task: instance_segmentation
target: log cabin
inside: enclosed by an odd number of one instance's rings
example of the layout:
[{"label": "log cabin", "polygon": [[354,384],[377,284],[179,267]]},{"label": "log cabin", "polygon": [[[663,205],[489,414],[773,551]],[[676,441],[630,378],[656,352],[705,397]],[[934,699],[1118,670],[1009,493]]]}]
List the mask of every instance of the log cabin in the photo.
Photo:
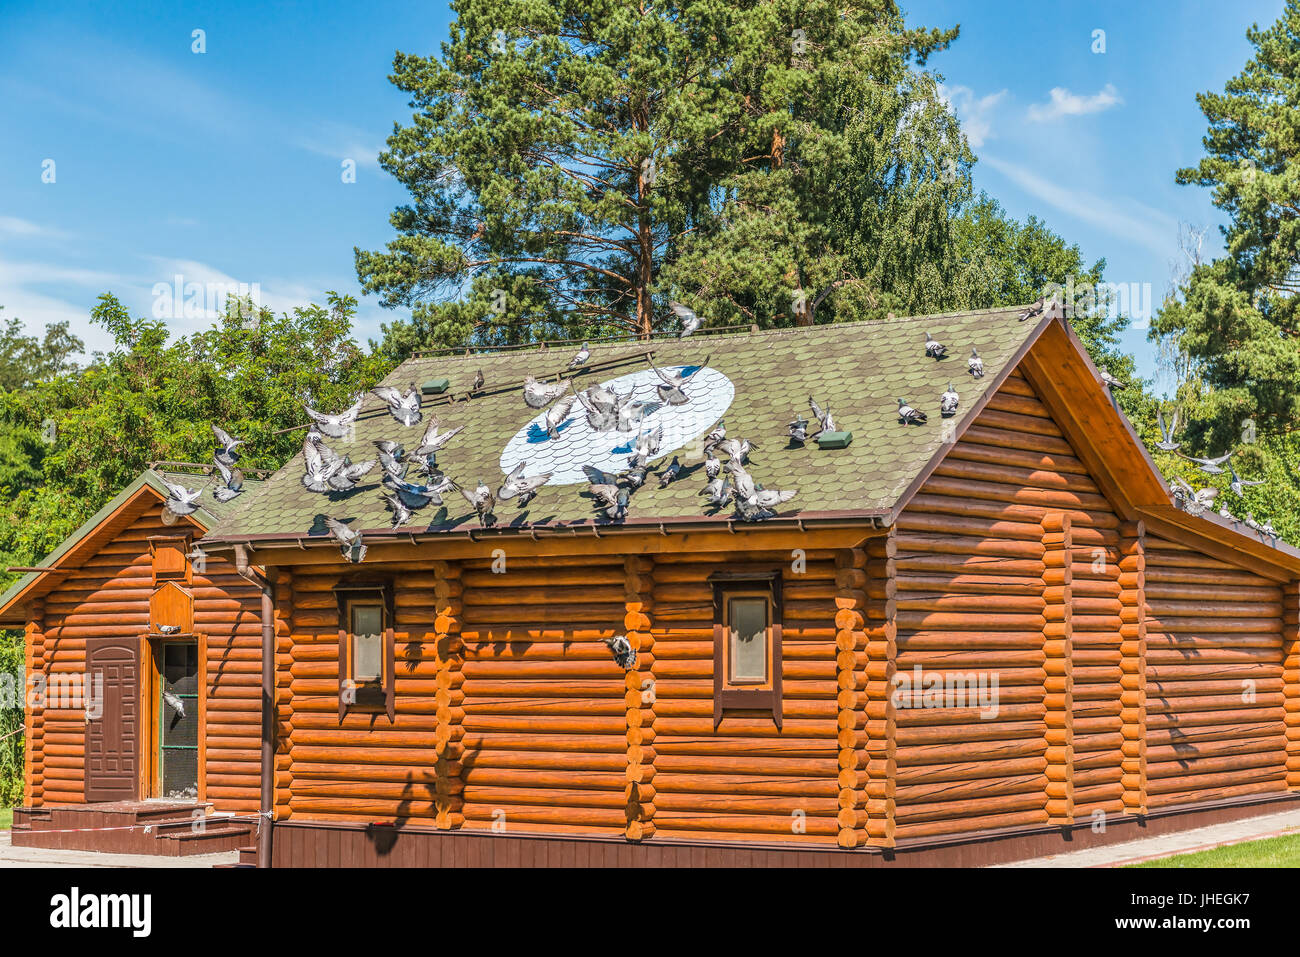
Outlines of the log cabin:
[{"label": "log cabin", "polygon": [[[0,596],[0,626],[25,630],[26,699],[24,807],[14,815],[14,845],[177,855],[227,850],[248,845],[259,807],[263,709],[261,698],[261,591],[223,555],[205,556],[193,543],[230,507],[205,492],[195,513],[178,518],[163,508],[169,482],[198,486],[207,482],[200,470],[169,462],[150,467],[35,567],[28,570]],[[259,480],[249,475],[245,486],[255,489]]]},{"label": "log cabin", "polygon": [[[517,466],[551,478],[530,500],[499,501],[482,516],[455,490],[395,528],[374,473],[349,492],[307,492],[299,456],[208,526],[197,546],[235,568],[260,570],[266,719],[259,808],[270,822],[258,847],[262,866],[652,865],[912,866],[985,865],[1293,807],[1300,791],[1300,552],[1284,542],[1174,496],[1065,320],[1015,309],[643,341],[592,342],[587,362],[573,366],[574,345],[436,353],[407,360],[384,383],[423,394],[422,421],[403,427],[372,394],[333,451],[362,462],[383,439],[415,449],[429,424],[463,429],[436,454],[436,466],[466,489],[497,486]],[[750,519],[702,496],[717,425],[753,446],[744,468],[761,489],[796,493]],[[556,402],[594,385],[653,405],[600,432],[580,401],[552,417],[522,399],[526,378],[574,384]],[[620,514],[594,502],[583,466],[625,475],[637,443],[653,444],[650,475]],[[835,421],[794,441],[789,419],[808,415],[810,395]],[[330,520],[361,534],[346,554],[330,533]],[[939,408],[946,390],[960,396],[953,415]],[[927,355],[927,333],[947,348]]]}]

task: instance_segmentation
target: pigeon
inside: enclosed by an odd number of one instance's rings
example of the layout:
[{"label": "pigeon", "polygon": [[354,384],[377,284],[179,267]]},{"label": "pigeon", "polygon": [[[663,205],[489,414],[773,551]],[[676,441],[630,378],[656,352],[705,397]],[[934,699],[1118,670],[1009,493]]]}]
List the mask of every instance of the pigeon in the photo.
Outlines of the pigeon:
[{"label": "pigeon", "polygon": [[1220,506],[1218,512],[1219,516],[1235,524],[1238,520],[1232,514],[1225,506]]},{"label": "pigeon", "polygon": [[569,416],[575,401],[575,397],[569,397],[551,406],[544,414],[544,420],[548,438],[557,439],[559,435],[559,428]]},{"label": "pigeon", "polygon": [[1106,366],[1102,366],[1099,370],[1099,379],[1111,389],[1124,386],[1126,384],[1116,378],[1108,372]]},{"label": "pigeon", "polygon": [[732,496],[732,490],[729,478],[719,476],[712,479],[699,494],[709,496],[708,505],[725,506]]},{"label": "pigeon", "polygon": [[796,418],[787,425],[788,434],[792,442],[801,445],[807,442],[807,433],[809,421],[803,416],[796,414]]},{"label": "pigeon", "polygon": [[1218,474],[1223,474],[1225,470],[1221,466],[1230,459],[1233,453],[1230,452],[1222,456],[1205,459],[1182,455],[1179,452],[1179,456],[1197,464],[1204,473],[1213,475]]},{"label": "pigeon", "polygon": [[1161,440],[1157,443],[1156,447],[1162,450],[1172,452],[1177,450],[1181,444],[1173,440],[1174,434],[1177,429],[1179,414],[1175,408],[1171,424],[1167,428],[1161,410],[1157,408],[1157,423],[1161,433]]},{"label": "pigeon", "polygon": [[1262,531],[1262,528],[1258,521],[1253,518],[1253,513],[1247,512],[1244,521],[1247,526],[1258,531]]},{"label": "pigeon", "polygon": [[326,517],[325,522],[330,533],[339,545],[343,558],[352,563],[360,563],[364,558],[368,547],[363,543],[361,533],[351,528],[346,524],[332,518]]},{"label": "pigeon", "polygon": [[613,393],[596,386],[592,386],[582,392],[574,390],[574,394],[585,411],[589,427],[595,432],[606,432],[616,430],[618,425],[618,399]]},{"label": "pigeon", "polygon": [[482,389],[485,383],[485,378],[481,369],[477,369],[475,375],[471,389],[471,392],[477,392]]},{"label": "pigeon", "polygon": [[220,502],[229,502],[243,492],[244,474],[237,468],[231,468],[218,459],[215,464],[222,478],[222,483],[213,488],[213,497]]},{"label": "pigeon", "polygon": [[978,355],[977,350],[973,347],[971,355],[968,359],[968,371],[971,376],[975,378],[981,378],[985,374],[983,361]]},{"label": "pigeon", "polygon": [[783,491],[759,489],[754,497],[755,503],[761,508],[773,508],[790,500],[798,493],[794,490]]},{"label": "pigeon", "polygon": [[456,435],[465,427],[459,426],[440,433],[439,428],[440,424],[437,416],[431,416],[428,428],[415,452],[417,456],[426,457],[434,455],[440,450]]},{"label": "pigeon", "polygon": [[825,410],[820,406],[811,395],[809,401],[810,408],[814,416],[819,423],[821,432],[832,432],[836,431],[835,424],[828,405]]},{"label": "pigeon", "polygon": [[406,455],[405,450],[402,444],[389,440],[380,440],[373,443],[378,450],[378,460],[381,468],[386,475],[399,479],[404,477],[407,466],[402,462]]},{"label": "pigeon", "polygon": [[675,481],[680,475],[682,467],[677,456],[674,456],[672,462],[663,472],[660,477],[660,488],[663,488]]},{"label": "pigeon", "polygon": [[645,464],[649,458],[657,455],[660,449],[663,437],[663,427],[661,423],[653,432],[641,431],[638,435],[635,446],[635,458],[639,460],[640,464]]},{"label": "pigeon", "polygon": [[734,495],[737,500],[748,500],[754,498],[757,493],[757,488],[752,478],[738,461],[734,460],[728,466],[734,488]]},{"label": "pigeon", "polygon": [[182,699],[170,691],[163,690],[161,696],[166,704],[173,709],[176,713],[177,718],[184,719],[186,715]]},{"label": "pigeon", "polygon": [[706,356],[703,362],[695,366],[689,374],[685,373],[686,366],[679,367],[675,373],[668,373],[660,369],[650,362],[651,368],[663,383],[656,388],[661,401],[672,406],[678,406],[687,404],[689,399],[685,392],[685,384],[703,368],[707,366],[710,357]]},{"label": "pigeon", "polygon": [[567,368],[574,369],[586,364],[590,356],[590,349],[587,341],[584,341],[581,347],[570,361]]},{"label": "pigeon", "polygon": [[315,424],[317,430],[325,436],[333,438],[342,438],[347,435],[360,412],[364,396],[357,397],[353,405],[343,412],[337,415],[328,415],[317,412],[309,406],[305,406],[305,411]]},{"label": "pigeon", "polygon": [[1025,311],[1020,314],[1019,319],[1022,322],[1028,319],[1036,317],[1042,314],[1047,304],[1046,297],[1040,297],[1037,301],[1028,307]]},{"label": "pigeon", "polygon": [[618,483],[618,477],[589,465],[583,465],[582,469],[590,484],[594,486],[601,485],[616,486]]},{"label": "pigeon", "polygon": [[605,512],[608,519],[612,521],[619,521],[626,517],[630,496],[629,490],[625,488],[619,488],[616,493],[614,503],[606,508]]},{"label": "pigeon", "polygon": [[616,507],[620,492],[627,491],[619,488],[616,482],[604,483],[597,483],[593,482],[588,489],[598,507],[607,508]]},{"label": "pigeon", "polygon": [[1244,495],[1244,489],[1248,487],[1252,487],[1264,484],[1264,480],[1249,481],[1245,481],[1240,478],[1233,467],[1230,464],[1228,469],[1231,479],[1229,486],[1233,493],[1240,497]]},{"label": "pigeon", "polygon": [[394,492],[385,491],[380,493],[385,503],[386,508],[392,513],[391,527],[395,529],[407,524],[413,515],[413,510],[402,501],[398,494]]},{"label": "pigeon", "polygon": [[214,459],[219,465],[232,466],[238,461],[240,455],[236,450],[238,446],[245,444],[245,440],[232,438],[224,429],[212,424],[211,428],[216,440],[217,444],[214,450]]},{"label": "pigeon", "polygon": [[531,408],[540,409],[545,407],[569,390],[571,386],[571,380],[564,380],[560,382],[548,384],[539,382],[532,375],[525,378],[523,389],[525,403]]},{"label": "pigeon", "polygon": [[1175,488],[1175,497],[1185,511],[1193,515],[1200,515],[1210,507],[1219,490],[1215,488],[1207,488],[1195,490],[1181,477],[1176,476],[1172,481]]},{"label": "pigeon", "polygon": [[899,397],[898,402],[898,415],[899,421],[905,424],[926,424],[928,417],[925,413],[915,409],[908,405],[905,399]]},{"label": "pigeon", "polygon": [[954,389],[952,383],[950,382],[946,391],[941,394],[940,405],[941,417],[949,417],[955,415],[959,402],[959,395]]},{"label": "pigeon", "polygon": [[656,401],[635,400],[629,402],[618,411],[618,432],[628,432],[638,430],[645,416],[652,414],[662,408],[664,403]]},{"label": "pigeon", "polygon": [[463,487],[460,490],[465,499],[475,510],[482,524],[491,524],[495,499],[489,487],[480,480],[476,488],[472,491]]},{"label": "pigeon", "polygon": [[421,409],[422,396],[418,387],[413,382],[410,388],[404,395],[396,388],[389,386],[378,386],[370,391],[387,405],[389,413],[401,424],[408,427],[419,422],[422,416]]},{"label": "pigeon", "polygon": [[637,656],[629,641],[625,635],[620,634],[601,640],[609,649],[613,656],[615,663],[626,671],[630,671],[635,667]]},{"label": "pigeon", "polygon": [[552,473],[548,472],[536,476],[528,477],[523,476],[526,466],[526,461],[518,464],[508,475],[497,491],[497,499],[501,501],[507,501],[519,496],[519,508],[523,507],[535,496],[537,491],[550,480]]},{"label": "pigeon", "polygon": [[947,352],[947,347],[938,341],[933,339],[928,330],[925,334],[925,356],[939,360],[946,358]]},{"label": "pigeon", "polygon": [[703,442],[703,450],[707,453],[713,448],[719,445],[726,437],[726,431],[725,424],[723,419],[719,419],[718,423],[709,433],[705,435]]},{"label": "pigeon", "polygon": [[306,471],[301,480],[304,487],[315,492],[325,492],[329,490],[329,479],[343,464],[343,459],[322,443],[320,433],[312,429],[304,440],[303,451]]},{"label": "pigeon", "polygon": [[639,489],[645,482],[648,476],[648,470],[645,464],[639,464],[632,467],[625,473],[623,477],[628,486],[633,490]]},{"label": "pigeon", "polygon": [[164,635],[176,635],[181,633],[181,626],[177,625],[158,625],[156,629],[157,633]]},{"label": "pigeon", "polygon": [[349,457],[345,456],[341,465],[327,478],[327,483],[332,490],[341,492],[349,491],[357,486],[360,482],[377,464],[376,460],[369,460],[358,463],[352,463]]},{"label": "pigeon", "polygon": [[712,448],[706,451],[706,457],[704,462],[704,466],[707,477],[711,480],[716,479],[719,475],[721,471],[721,462],[714,454]]},{"label": "pigeon", "polygon": [[678,338],[685,338],[691,335],[699,329],[703,320],[691,309],[678,302],[670,302],[670,309],[682,322],[682,329]]},{"label": "pigeon", "polygon": [[164,505],[165,509],[176,517],[192,514],[198,507],[198,501],[202,493],[202,488],[195,490],[191,490],[180,484],[169,482],[163,479],[168,493]]},{"label": "pigeon", "polygon": [[775,512],[758,505],[755,497],[743,498],[736,496],[736,515],[744,521],[758,521],[769,518],[775,517]]},{"label": "pigeon", "polygon": [[418,510],[430,504],[443,505],[441,493],[454,487],[454,484],[444,478],[443,482],[418,485],[393,476],[386,475],[383,480],[384,487],[396,495],[401,504],[410,510]]}]

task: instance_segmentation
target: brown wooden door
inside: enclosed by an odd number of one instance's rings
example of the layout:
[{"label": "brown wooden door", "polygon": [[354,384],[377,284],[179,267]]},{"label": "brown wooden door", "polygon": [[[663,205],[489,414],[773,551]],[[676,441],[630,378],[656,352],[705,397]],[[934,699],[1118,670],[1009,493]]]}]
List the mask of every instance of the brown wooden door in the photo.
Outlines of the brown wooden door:
[{"label": "brown wooden door", "polygon": [[134,639],[110,638],[89,638],[87,642],[88,699],[93,702],[86,726],[84,799],[88,802],[131,800],[138,798],[139,712],[139,684],[138,641]]}]

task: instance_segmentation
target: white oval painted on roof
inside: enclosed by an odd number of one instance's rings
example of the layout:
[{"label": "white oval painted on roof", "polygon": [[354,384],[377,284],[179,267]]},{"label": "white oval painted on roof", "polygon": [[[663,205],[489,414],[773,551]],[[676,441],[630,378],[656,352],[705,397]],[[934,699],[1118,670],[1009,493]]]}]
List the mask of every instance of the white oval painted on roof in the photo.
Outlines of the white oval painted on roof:
[{"label": "white oval painted on roof", "polygon": [[[569,415],[559,427],[557,437],[552,440],[545,430],[545,409],[517,432],[504,448],[500,458],[501,471],[507,475],[522,461],[527,461],[526,476],[552,472],[551,485],[573,484],[587,481],[581,466],[591,465],[602,470],[616,473],[625,470],[638,434],[637,430],[597,432],[591,429],[581,402],[575,402]],[[657,460],[672,454],[708,432],[724,414],[734,400],[735,388],[727,376],[713,368],[705,367],[694,373],[684,387],[689,403],[679,406],[665,406],[645,416],[641,425],[642,430],[653,431],[662,423],[664,434]],[[657,385],[663,384],[653,369],[645,369],[603,382],[602,386],[620,394],[632,391],[634,400],[658,401]],[[664,366],[666,372],[682,370],[688,373],[697,366]]]}]

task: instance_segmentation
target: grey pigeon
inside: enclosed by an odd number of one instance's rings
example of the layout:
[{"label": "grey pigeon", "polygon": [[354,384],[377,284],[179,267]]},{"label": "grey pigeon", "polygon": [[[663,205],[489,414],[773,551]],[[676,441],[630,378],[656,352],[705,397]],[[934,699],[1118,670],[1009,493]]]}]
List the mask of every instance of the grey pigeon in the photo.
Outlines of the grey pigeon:
[{"label": "grey pigeon", "polygon": [[410,510],[418,510],[430,504],[443,505],[441,493],[455,487],[448,479],[442,483],[418,485],[387,474],[383,480],[384,487],[396,495],[401,504]]},{"label": "grey pigeon", "polygon": [[932,337],[928,331],[925,334],[925,356],[938,360],[945,358],[947,354],[947,347]]},{"label": "grey pigeon", "polygon": [[229,433],[213,424],[211,428],[217,443],[213,453],[216,463],[232,467],[241,455],[236,450],[238,446],[245,444],[245,440],[233,438]]},{"label": "grey pigeon", "polygon": [[821,432],[832,432],[836,431],[835,424],[828,405],[824,410],[811,395],[809,401],[810,408],[819,424]]},{"label": "grey pigeon", "polygon": [[537,491],[550,480],[552,473],[549,472],[530,477],[524,476],[526,461],[518,464],[508,475],[497,491],[497,499],[501,501],[507,501],[519,496],[519,507],[523,507],[535,496]]},{"label": "grey pigeon", "polygon": [[663,427],[661,423],[652,432],[640,431],[634,447],[637,456],[643,463],[650,458],[658,454],[662,443],[663,435]]},{"label": "grey pigeon", "polygon": [[589,486],[589,491],[598,507],[607,508],[615,507],[618,503],[619,493],[626,490],[620,489],[615,483],[594,483]]},{"label": "grey pigeon", "polygon": [[490,487],[480,480],[476,488],[472,490],[461,488],[461,493],[466,500],[475,510],[482,524],[488,525],[492,523],[495,500]]},{"label": "grey pigeon", "polygon": [[424,457],[436,454],[454,437],[463,430],[465,426],[458,426],[443,432],[439,432],[440,424],[437,417],[431,415],[429,425],[419,445],[415,451],[416,455]]},{"label": "grey pigeon", "polygon": [[485,378],[481,369],[477,369],[475,375],[471,389],[472,392],[477,392],[482,389],[485,383]]},{"label": "grey pigeon", "polygon": [[679,302],[670,302],[670,310],[682,321],[682,328],[679,338],[686,338],[698,330],[702,323],[702,319],[692,310]]},{"label": "grey pigeon", "polygon": [[243,492],[244,475],[239,468],[231,468],[218,459],[215,464],[222,478],[222,483],[213,488],[213,496],[216,500],[224,503],[232,500]]},{"label": "grey pigeon", "polygon": [[619,488],[615,496],[615,503],[605,509],[608,520],[615,521],[623,520],[626,516],[630,498],[629,490],[625,488]]},{"label": "grey pigeon", "polygon": [[384,402],[393,418],[404,426],[416,425],[422,418],[421,408],[422,398],[420,390],[413,382],[406,394],[391,386],[378,386],[370,391]]},{"label": "grey pigeon", "polygon": [[1175,476],[1173,480],[1175,501],[1182,509],[1193,515],[1199,515],[1206,511],[1211,505],[1218,493],[1217,488],[1207,488],[1195,491],[1182,477]]},{"label": "grey pigeon", "polygon": [[1171,424],[1167,428],[1161,410],[1157,408],[1157,423],[1161,433],[1161,440],[1155,445],[1159,449],[1172,452],[1177,450],[1182,444],[1174,441],[1174,434],[1178,428],[1179,410],[1175,408]]},{"label": "grey pigeon", "polygon": [[734,487],[736,500],[748,500],[754,498],[757,494],[757,488],[752,478],[739,462],[734,459],[727,465]]},{"label": "grey pigeon", "polygon": [[605,472],[590,465],[583,465],[582,469],[590,484],[594,486],[597,485],[603,485],[616,486],[618,483],[618,478],[610,473]]},{"label": "grey pigeon", "polygon": [[403,463],[406,453],[402,444],[389,440],[380,440],[373,443],[378,451],[378,460],[381,468],[385,474],[399,479],[405,476],[407,466]]},{"label": "grey pigeon", "polygon": [[723,419],[719,419],[717,425],[703,438],[703,450],[706,452],[719,445],[726,437],[726,431],[725,424]]},{"label": "grey pigeon", "polygon": [[898,398],[898,415],[899,421],[905,424],[923,424],[927,422],[928,417],[925,413],[915,409],[906,403],[906,399]]},{"label": "grey pigeon", "polygon": [[1233,467],[1229,465],[1229,472],[1231,477],[1230,486],[1229,486],[1233,493],[1240,497],[1244,495],[1244,488],[1258,486],[1264,484],[1264,480],[1249,481],[1245,481],[1240,478]]},{"label": "grey pigeon", "polygon": [[391,528],[398,528],[408,523],[413,515],[413,510],[405,504],[395,492],[384,491],[380,493],[385,503],[386,508],[392,513]]},{"label": "grey pigeon", "polygon": [[376,460],[369,460],[358,463],[352,463],[350,459],[345,456],[342,465],[332,473],[326,482],[333,491],[348,491],[356,487],[360,482],[377,464]]},{"label": "grey pigeon", "polygon": [[625,635],[620,634],[601,640],[609,649],[613,656],[615,663],[626,671],[630,671],[635,667],[637,656],[629,641]]},{"label": "grey pigeon", "polygon": [[699,494],[709,496],[709,505],[724,506],[730,500],[732,493],[730,479],[719,476],[712,479]]},{"label": "grey pigeon", "polygon": [[351,563],[360,563],[364,558],[368,547],[363,543],[360,531],[354,530],[344,523],[329,517],[324,520],[328,530],[339,546],[343,557]]},{"label": "grey pigeon", "polygon": [[660,488],[665,487],[677,479],[680,475],[682,467],[677,456],[674,456],[672,462],[663,472],[660,477]]},{"label": "grey pigeon", "polygon": [[191,490],[183,485],[170,482],[163,479],[168,493],[164,505],[165,509],[173,515],[178,517],[191,514],[196,511],[199,499],[202,493],[202,488]]},{"label": "grey pigeon", "polygon": [[968,360],[968,371],[971,376],[975,378],[981,378],[985,375],[984,364],[974,347]]},{"label": "grey pigeon", "polygon": [[807,435],[809,420],[799,414],[787,426],[788,434],[792,442],[802,445],[807,441],[808,435]]},{"label": "grey pigeon", "polygon": [[525,403],[531,408],[540,409],[545,407],[569,390],[572,384],[570,380],[564,380],[560,382],[548,384],[540,382],[531,376],[525,378],[523,389]]},{"label": "grey pigeon", "polygon": [[156,630],[158,634],[167,635],[176,635],[181,633],[181,626],[177,625],[159,625]]},{"label": "grey pigeon", "polygon": [[949,417],[954,416],[958,408],[959,400],[959,395],[954,389],[952,383],[950,382],[946,391],[941,394],[940,403],[941,417]]},{"label": "grey pigeon", "polygon": [[1116,378],[1108,372],[1106,366],[1102,366],[1099,370],[1099,379],[1111,389],[1126,385],[1120,380]]},{"label": "grey pigeon", "polygon": [[1045,297],[1040,297],[1036,302],[1031,305],[1023,312],[1019,315],[1019,321],[1024,321],[1028,319],[1036,317],[1042,314],[1047,303]]},{"label": "grey pigeon", "polygon": [[684,371],[686,367],[679,367],[674,373],[669,373],[656,367],[653,362],[648,360],[652,369],[663,383],[656,388],[661,401],[671,406],[678,406],[687,404],[690,400],[685,391],[686,383],[703,368],[707,366],[710,357],[706,356],[703,362],[694,367],[693,371],[687,375]]},{"label": "grey pigeon", "polygon": [[581,347],[568,364],[568,369],[574,369],[586,364],[590,356],[590,349],[587,341],[584,341]]},{"label": "grey pigeon", "polygon": [[775,490],[759,489],[754,497],[756,504],[763,508],[773,508],[790,500],[798,493],[794,490],[782,491]]},{"label": "grey pigeon", "polygon": [[182,719],[186,717],[186,713],[182,699],[170,691],[164,689],[161,696],[166,704],[176,712],[177,717]]},{"label": "grey pigeon", "polygon": [[556,439],[559,435],[559,428],[569,416],[575,401],[575,397],[570,397],[556,403],[544,413],[544,418],[546,430],[549,438]]},{"label": "grey pigeon", "polygon": [[1222,456],[1211,458],[1199,458],[1183,455],[1179,452],[1179,456],[1197,464],[1204,473],[1213,475],[1218,474],[1222,474],[1226,471],[1221,466],[1230,459],[1233,453],[1230,452]]},{"label": "grey pigeon", "polygon": [[738,494],[735,500],[737,516],[743,520],[753,522],[775,517],[775,512],[757,504],[756,498],[752,497],[742,499]]},{"label": "grey pigeon", "polygon": [[624,474],[623,478],[627,485],[633,490],[638,489],[643,486],[648,476],[648,470],[645,464],[640,464],[632,467]]},{"label": "grey pigeon", "polygon": [[704,466],[707,477],[711,480],[716,479],[719,475],[721,471],[721,462],[714,454],[712,448],[706,451],[706,457],[704,462]]},{"label": "grey pigeon", "polygon": [[1219,516],[1231,522],[1237,523],[1237,519],[1232,514],[1226,507],[1221,505],[1218,511]]},{"label": "grey pigeon", "polygon": [[321,439],[320,433],[312,429],[303,442],[303,453],[306,470],[301,480],[304,487],[315,492],[325,492],[329,490],[329,479],[343,464],[343,459],[326,446]]},{"label": "grey pigeon", "polygon": [[732,462],[743,464],[748,460],[750,451],[759,448],[747,439],[730,438],[724,440],[717,445],[717,449],[728,455]]},{"label": "grey pigeon", "polygon": [[662,408],[664,403],[656,401],[634,400],[624,405],[618,412],[618,431],[629,432],[639,428],[645,416],[652,414]]},{"label": "grey pigeon", "polygon": [[593,386],[583,392],[574,391],[574,395],[584,409],[589,427],[595,432],[615,431],[618,425],[617,406],[617,399],[611,392]]},{"label": "grey pigeon", "polygon": [[338,415],[330,415],[319,413],[309,406],[305,406],[306,413],[313,421],[317,430],[325,436],[333,438],[342,438],[347,435],[360,412],[364,396],[358,396],[353,405]]}]

